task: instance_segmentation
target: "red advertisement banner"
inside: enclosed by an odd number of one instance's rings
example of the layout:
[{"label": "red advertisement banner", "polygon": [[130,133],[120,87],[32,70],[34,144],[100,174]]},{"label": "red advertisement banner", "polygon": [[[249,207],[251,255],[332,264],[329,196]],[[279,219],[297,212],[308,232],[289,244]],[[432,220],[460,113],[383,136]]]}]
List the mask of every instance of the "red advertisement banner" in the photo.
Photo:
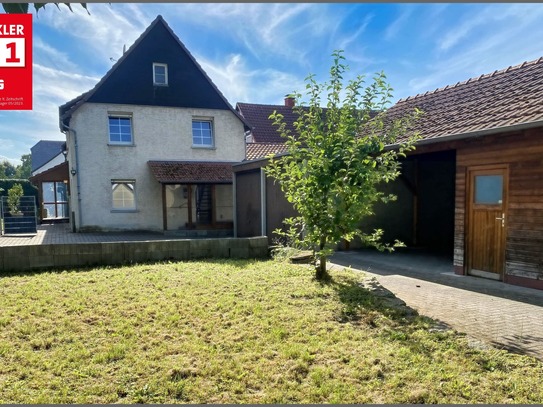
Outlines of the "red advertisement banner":
[{"label": "red advertisement banner", "polygon": [[32,14],[0,14],[0,110],[32,110]]}]

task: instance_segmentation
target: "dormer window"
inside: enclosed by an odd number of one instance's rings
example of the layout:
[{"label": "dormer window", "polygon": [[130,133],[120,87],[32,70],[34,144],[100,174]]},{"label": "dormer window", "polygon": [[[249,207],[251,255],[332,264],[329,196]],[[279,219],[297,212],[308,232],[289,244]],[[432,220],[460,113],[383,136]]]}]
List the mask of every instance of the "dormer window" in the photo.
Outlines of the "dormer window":
[{"label": "dormer window", "polygon": [[154,85],[163,86],[167,86],[168,84],[168,73],[167,64],[157,63],[153,63],[153,81]]}]

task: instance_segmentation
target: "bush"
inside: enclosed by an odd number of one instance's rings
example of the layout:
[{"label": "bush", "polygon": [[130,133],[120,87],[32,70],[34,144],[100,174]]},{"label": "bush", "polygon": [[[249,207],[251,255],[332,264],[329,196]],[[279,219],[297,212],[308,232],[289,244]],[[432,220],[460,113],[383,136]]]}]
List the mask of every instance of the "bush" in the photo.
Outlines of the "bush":
[{"label": "bush", "polygon": [[23,189],[21,184],[17,183],[9,189],[8,193],[8,197],[7,201],[10,213],[13,214],[20,213],[20,202],[21,198],[24,194]]},{"label": "bush", "polygon": [[7,191],[12,188],[16,184],[20,184],[23,189],[23,196],[33,196],[38,197],[38,190],[35,186],[31,184],[29,180],[21,179],[0,179],[0,196],[7,196]]}]

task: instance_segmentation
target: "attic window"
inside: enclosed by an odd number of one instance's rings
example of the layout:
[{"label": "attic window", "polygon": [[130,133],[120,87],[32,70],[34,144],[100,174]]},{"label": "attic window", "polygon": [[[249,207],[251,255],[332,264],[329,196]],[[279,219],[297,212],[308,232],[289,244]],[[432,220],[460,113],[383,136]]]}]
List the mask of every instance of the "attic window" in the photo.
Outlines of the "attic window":
[{"label": "attic window", "polygon": [[169,85],[168,84],[168,73],[167,64],[155,63],[153,63],[153,81],[154,85],[165,86]]}]

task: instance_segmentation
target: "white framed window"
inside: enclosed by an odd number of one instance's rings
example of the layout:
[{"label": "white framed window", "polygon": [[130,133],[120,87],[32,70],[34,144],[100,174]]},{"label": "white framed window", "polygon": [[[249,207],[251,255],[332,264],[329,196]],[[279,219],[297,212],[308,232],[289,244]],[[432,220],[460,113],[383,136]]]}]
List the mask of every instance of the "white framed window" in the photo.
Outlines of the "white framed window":
[{"label": "white framed window", "polygon": [[210,119],[192,119],[192,129],[193,147],[214,147],[213,126],[213,121]]},{"label": "white framed window", "polygon": [[132,125],[132,117],[127,115],[116,115],[110,114],[108,118],[109,124],[109,144],[133,144]]},{"label": "white framed window", "polygon": [[111,180],[112,198],[112,209],[121,211],[126,210],[136,210],[135,191],[135,180]]},{"label": "white framed window", "polygon": [[168,69],[167,64],[157,63],[153,63],[153,81],[154,85],[167,86],[168,84]]}]

